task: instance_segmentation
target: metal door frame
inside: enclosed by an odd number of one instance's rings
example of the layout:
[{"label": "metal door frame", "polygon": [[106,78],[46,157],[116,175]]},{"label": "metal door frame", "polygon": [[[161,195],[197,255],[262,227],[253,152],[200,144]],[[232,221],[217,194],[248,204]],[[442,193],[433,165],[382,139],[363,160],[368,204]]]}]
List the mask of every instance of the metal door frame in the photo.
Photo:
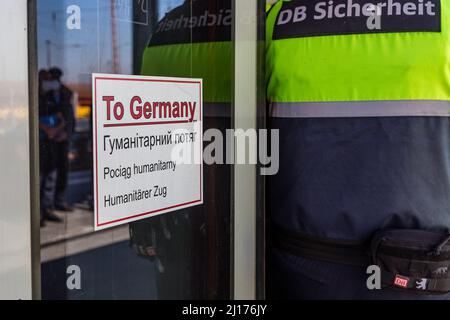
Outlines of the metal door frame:
[{"label": "metal door frame", "polygon": [[[235,164],[233,168],[232,198],[232,268],[232,299],[263,299],[265,294],[265,207],[264,178],[258,174],[259,164]],[[233,27],[234,59],[234,86],[232,111],[233,129],[256,130],[265,128],[265,85],[264,74],[265,0],[233,0],[234,23]],[[240,150],[235,147],[235,159],[246,158],[239,155]]]}]

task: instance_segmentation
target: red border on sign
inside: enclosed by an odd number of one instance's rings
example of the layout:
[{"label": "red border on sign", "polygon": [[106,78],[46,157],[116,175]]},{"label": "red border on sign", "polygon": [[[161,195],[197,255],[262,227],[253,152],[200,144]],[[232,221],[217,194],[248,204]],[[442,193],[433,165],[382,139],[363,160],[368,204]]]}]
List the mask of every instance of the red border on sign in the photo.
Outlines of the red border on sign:
[{"label": "red border on sign", "polygon": [[[102,76],[98,77],[94,77],[94,105],[95,111],[94,115],[95,119],[95,139],[94,137],[95,145],[95,183],[96,216],[95,223],[96,227],[100,227],[118,222],[120,222],[160,212],[166,210],[201,202],[203,201],[202,189],[202,165],[200,165],[200,186],[199,191],[200,199],[195,200],[147,212],[135,214],[131,216],[109,221],[103,223],[99,223],[98,190],[98,157],[97,134],[97,80],[115,80],[136,81],[151,82],[174,83],[182,83],[199,84],[199,92],[200,106],[202,106],[202,88],[201,81],[158,79],[129,78],[113,77],[107,77]],[[203,161],[202,156],[202,145],[200,145],[200,161]],[[200,129],[201,141],[203,138],[203,128]],[[200,119],[202,119],[202,108],[200,108]],[[164,124],[167,122],[162,122],[160,123],[153,123],[156,124]],[[170,122],[174,124],[178,122]]]}]

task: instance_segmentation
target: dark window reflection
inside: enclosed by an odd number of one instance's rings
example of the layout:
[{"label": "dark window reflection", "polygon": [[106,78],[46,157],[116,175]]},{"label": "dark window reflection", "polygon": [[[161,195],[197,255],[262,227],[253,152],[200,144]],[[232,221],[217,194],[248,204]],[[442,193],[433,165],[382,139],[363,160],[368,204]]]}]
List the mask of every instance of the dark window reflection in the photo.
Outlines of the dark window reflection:
[{"label": "dark window reflection", "polygon": [[[228,298],[230,289],[230,169],[228,165],[204,165],[204,205],[181,210],[98,232],[93,232],[91,108],[91,74],[95,72],[203,78],[204,87],[204,130],[215,128],[224,131],[231,126],[230,110],[231,92],[231,0],[70,0],[37,0],[38,39],[41,206],[42,225],[41,230],[42,294],[44,299],[173,299]],[[81,271],[81,290],[68,290],[66,268],[71,265],[78,265]]]}]

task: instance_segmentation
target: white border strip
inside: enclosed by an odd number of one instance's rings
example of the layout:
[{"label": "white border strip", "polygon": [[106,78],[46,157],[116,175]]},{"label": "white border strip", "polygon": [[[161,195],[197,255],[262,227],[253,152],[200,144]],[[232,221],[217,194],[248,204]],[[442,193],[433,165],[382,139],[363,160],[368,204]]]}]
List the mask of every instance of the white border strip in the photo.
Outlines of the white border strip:
[{"label": "white border strip", "polygon": [[0,0],[0,37],[2,43],[0,47],[0,144],[1,148],[0,163],[0,288],[0,300],[8,300],[27,300],[32,298],[32,284],[33,278],[31,236],[31,208],[30,139],[28,57],[28,39],[27,0]]}]

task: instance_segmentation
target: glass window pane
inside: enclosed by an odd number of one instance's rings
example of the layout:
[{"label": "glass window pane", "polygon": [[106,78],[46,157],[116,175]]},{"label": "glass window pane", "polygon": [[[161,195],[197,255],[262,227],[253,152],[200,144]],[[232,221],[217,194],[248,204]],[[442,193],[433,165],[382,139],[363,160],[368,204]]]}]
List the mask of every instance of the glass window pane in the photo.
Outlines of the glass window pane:
[{"label": "glass window pane", "polygon": [[[152,217],[96,232],[93,228],[93,169],[92,114],[92,73],[202,78],[204,107],[203,130],[213,129],[223,133],[231,126],[230,104],[232,83],[231,0],[70,0],[37,0],[37,13],[39,88],[41,237],[42,295],[43,299],[173,299],[228,298],[230,291],[230,231],[231,165],[221,163],[204,164],[204,204]],[[76,279],[79,270],[81,276],[80,289]]]}]

